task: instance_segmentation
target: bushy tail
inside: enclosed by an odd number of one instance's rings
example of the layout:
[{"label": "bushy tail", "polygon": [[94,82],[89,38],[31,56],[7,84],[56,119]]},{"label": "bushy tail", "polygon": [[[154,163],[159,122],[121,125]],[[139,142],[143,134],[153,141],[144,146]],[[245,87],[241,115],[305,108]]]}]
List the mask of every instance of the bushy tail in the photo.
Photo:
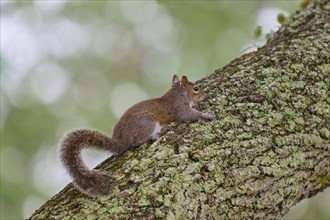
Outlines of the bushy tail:
[{"label": "bushy tail", "polygon": [[60,156],[63,163],[65,167],[74,180],[73,182],[76,186],[79,189],[83,192],[92,196],[103,196],[107,195],[111,192],[112,188],[113,180],[112,182],[111,177],[99,171],[89,170],[82,160],[81,155],[81,150],[84,148],[93,148],[101,150],[114,151],[117,147],[110,137],[97,131],[83,129],[79,129],[71,132],[66,135],[64,139],[61,143],[60,150]]}]

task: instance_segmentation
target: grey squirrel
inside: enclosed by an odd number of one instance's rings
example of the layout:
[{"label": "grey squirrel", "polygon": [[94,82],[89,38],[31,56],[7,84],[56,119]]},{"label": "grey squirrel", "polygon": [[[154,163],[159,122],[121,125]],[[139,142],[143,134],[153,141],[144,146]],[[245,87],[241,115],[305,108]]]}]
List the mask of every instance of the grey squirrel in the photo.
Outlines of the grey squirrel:
[{"label": "grey squirrel", "polygon": [[200,119],[207,120],[214,120],[214,113],[204,113],[193,108],[199,102],[206,98],[207,94],[196,85],[188,81],[187,77],[183,76],[180,82],[178,75],[174,75],[171,88],[166,94],[159,98],[143,101],[134,105],[126,111],[114,127],[112,137],[97,131],[84,129],[80,129],[69,132],[60,144],[60,157],[66,169],[74,180],[73,183],[80,191],[91,196],[106,196],[111,192],[113,183],[111,176],[99,171],[93,170],[89,170],[82,160],[80,151],[84,148],[93,148],[111,152],[113,155],[118,156],[131,149],[136,148],[151,140],[156,140],[163,126],[175,121],[196,121]]}]

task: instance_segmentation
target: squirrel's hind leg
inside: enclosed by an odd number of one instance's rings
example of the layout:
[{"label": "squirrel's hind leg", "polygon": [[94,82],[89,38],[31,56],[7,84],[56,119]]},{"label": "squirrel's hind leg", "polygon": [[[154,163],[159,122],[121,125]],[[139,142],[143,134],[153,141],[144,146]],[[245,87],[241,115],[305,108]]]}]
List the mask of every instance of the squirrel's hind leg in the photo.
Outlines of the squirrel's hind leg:
[{"label": "squirrel's hind leg", "polygon": [[138,147],[139,146],[140,146],[151,140],[157,140],[159,136],[160,130],[161,132],[162,127],[158,121],[151,115],[144,115],[143,117],[139,118],[137,125],[136,123],[137,128],[135,134],[133,135],[134,137],[134,141]]}]

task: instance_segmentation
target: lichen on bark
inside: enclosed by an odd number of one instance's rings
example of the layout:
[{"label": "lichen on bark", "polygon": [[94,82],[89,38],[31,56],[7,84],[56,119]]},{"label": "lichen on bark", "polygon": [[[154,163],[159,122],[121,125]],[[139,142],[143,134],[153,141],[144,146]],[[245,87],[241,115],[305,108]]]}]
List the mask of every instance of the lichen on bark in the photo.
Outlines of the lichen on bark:
[{"label": "lichen on bark", "polygon": [[250,219],[258,218],[277,219],[284,215],[292,206],[304,198],[312,196],[330,185],[330,48],[330,5],[328,1],[317,1],[306,8],[288,17],[281,28],[265,46],[252,53],[243,55],[199,82],[212,97],[202,106],[207,111],[214,111],[218,117],[213,122],[183,123],[174,123],[167,127],[158,141],[147,144],[118,158],[110,158],[97,167],[110,173],[116,181],[112,193],[106,198],[93,198],[83,195],[70,184],[35,212],[29,219],[215,219]]}]

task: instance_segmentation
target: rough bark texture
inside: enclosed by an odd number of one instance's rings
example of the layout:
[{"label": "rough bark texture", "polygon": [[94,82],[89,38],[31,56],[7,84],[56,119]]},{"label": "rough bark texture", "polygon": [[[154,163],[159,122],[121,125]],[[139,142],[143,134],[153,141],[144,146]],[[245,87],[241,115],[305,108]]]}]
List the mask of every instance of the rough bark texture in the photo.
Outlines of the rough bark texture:
[{"label": "rough bark texture", "polygon": [[162,137],[155,143],[145,145],[137,150],[128,152],[119,158],[109,158],[98,167],[111,173],[116,181],[112,194],[105,198],[91,198],[80,193],[69,184],[65,189],[46,203],[32,215],[30,219],[153,219],[157,218],[172,219],[238,219],[255,218],[278,219],[300,200],[314,195],[330,185],[330,90],[330,5],[328,1],[320,1],[290,16],[285,23],[267,44],[255,52],[244,55],[199,82],[213,98],[205,102],[204,109],[216,112],[217,120],[210,122],[172,124],[164,131]]}]

